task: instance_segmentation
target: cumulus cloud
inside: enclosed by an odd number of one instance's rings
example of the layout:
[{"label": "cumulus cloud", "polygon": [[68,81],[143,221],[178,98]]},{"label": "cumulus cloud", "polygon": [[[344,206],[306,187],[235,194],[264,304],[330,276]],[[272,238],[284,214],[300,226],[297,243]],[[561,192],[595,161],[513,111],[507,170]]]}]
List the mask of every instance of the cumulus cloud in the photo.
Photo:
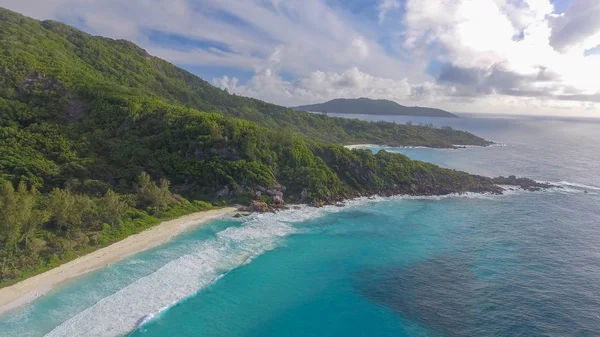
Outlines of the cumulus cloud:
[{"label": "cumulus cloud", "polygon": [[[521,6],[526,6],[527,10],[517,10],[505,0],[460,0],[452,1],[424,0],[407,0],[405,21],[407,28],[405,46],[412,49],[425,48],[433,44],[441,44],[447,53],[446,58],[450,61],[460,66],[467,66],[486,67],[496,63],[517,60],[522,61],[526,56],[528,52],[539,50],[537,54],[544,49],[544,32],[542,28],[544,14],[548,14],[549,8],[540,4],[542,1],[536,1],[537,7],[529,7],[528,2],[520,2]],[[516,35],[523,35],[519,42],[514,40]],[[510,64],[514,66],[528,66],[521,64]],[[517,28],[512,22],[519,22]]]},{"label": "cumulus cloud", "polygon": [[519,96],[536,96],[540,95],[545,96],[560,92],[560,88],[556,86],[555,81],[559,80],[559,75],[540,67],[537,74],[525,75],[520,74],[503,69],[501,65],[496,65],[487,69],[458,67],[451,65],[447,65],[442,71],[438,78],[438,82],[450,84],[456,88],[455,93],[470,96],[474,96],[482,94],[499,94]]},{"label": "cumulus cloud", "polygon": [[[589,29],[575,29],[578,34],[571,35],[556,30],[556,16],[553,12],[553,5],[547,0],[527,0],[515,1],[493,0],[459,0],[448,2],[433,0],[408,0],[405,20],[407,28],[405,47],[422,51],[437,45],[444,53],[436,58],[447,65],[438,78],[439,82],[453,86],[457,93],[469,96],[495,94],[555,99],[585,100],[600,92],[600,83],[589,80],[600,76],[599,58],[584,54],[584,49],[567,53],[551,44],[552,40],[564,46],[593,38],[594,30],[591,24],[583,23]],[[599,5],[590,6],[591,2],[586,0],[577,0],[561,20],[575,19],[575,13],[582,11],[584,6],[589,12]],[[576,91],[578,95],[562,95],[566,91]]]},{"label": "cumulus cloud", "polygon": [[[147,49],[161,52],[159,56],[175,55],[179,65],[227,65],[246,68],[258,58],[268,58],[275,47],[284,46],[282,53],[286,54],[286,62],[280,65],[286,73],[301,75],[316,69],[323,69],[339,71],[356,66],[376,75],[403,73],[408,67],[405,62],[387,54],[383,48],[364,36],[368,31],[357,29],[357,25],[321,0],[264,1],[260,0],[143,0],[131,1],[109,0],[49,0],[41,3],[35,0],[3,0],[2,5],[40,19],[54,18],[75,24],[94,34],[132,40]],[[154,31],[199,42],[209,45],[214,43],[225,46],[227,52],[217,55],[207,47],[168,48],[150,39]]]},{"label": "cumulus cloud", "polygon": [[580,46],[584,49],[589,49],[594,47],[600,45],[600,3],[596,0],[573,0],[571,5],[564,14],[552,16],[550,20],[550,25],[552,29],[552,34],[550,38],[550,44],[558,50],[565,51],[572,47]]},{"label": "cumulus cloud", "polygon": [[406,78],[398,80],[373,76],[356,68],[350,68],[341,72],[334,72],[314,71],[293,81],[287,81],[283,79],[276,73],[269,70],[255,75],[246,84],[241,84],[237,78],[225,76],[213,79],[212,83],[216,86],[237,94],[251,96],[266,100],[273,97],[278,97],[278,103],[290,106],[322,101],[342,97],[357,97],[366,96],[376,98],[383,98],[401,101],[411,98],[411,87]]},{"label": "cumulus cloud", "polygon": [[[248,78],[234,78],[226,71],[212,83],[233,92],[287,105],[310,103],[337,97],[375,97],[451,109],[475,111],[496,106],[496,110],[519,107],[526,111],[557,106],[579,108],[582,103],[595,105],[600,94],[600,46],[600,3],[596,0],[572,0],[563,13],[557,13],[550,0],[380,0],[369,3],[377,21],[346,9],[344,3],[323,0],[59,0],[0,0],[1,6],[41,19],[52,18],[74,24],[90,33],[132,40],[153,54],[182,66],[197,66],[242,70],[254,74]],[[429,63],[441,65],[437,72],[426,72]]]}]

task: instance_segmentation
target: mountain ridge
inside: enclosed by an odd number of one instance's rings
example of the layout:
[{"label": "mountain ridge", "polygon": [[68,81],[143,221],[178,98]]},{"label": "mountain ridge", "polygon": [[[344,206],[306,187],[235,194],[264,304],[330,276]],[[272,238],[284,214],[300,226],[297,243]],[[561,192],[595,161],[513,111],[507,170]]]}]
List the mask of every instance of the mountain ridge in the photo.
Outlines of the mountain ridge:
[{"label": "mountain ridge", "polygon": [[[305,135],[311,139],[342,145],[361,143],[371,143],[394,146],[421,146],[450,148],[454,145],[490,145],[487,141],[470,133],[456,130],[444,130],[382,122],[374,123],[335,117],[324,118],[251,98],[234,95],[215,87],[208,82],[164,60],[150,55],[143,49],[129,41],[93,36],[56,21],[37,21],[6,10],[0,10],[0,17],[5,24],[19,27],[19,31],[7,30],[3,34],[16,34],[5,41],[7,47],[14,43],[11,39],[19,36],[28,42],[28,46],[18,46],[27,56],[20,61],[26,61],[23,67],[39,72],[37,68],[43,68],[44,75],[69,87],[78,89],[78,95],[88,95],[90,90],[98,90],[94,86],[101,85],[106,86],[101,90],[110,90],[120,95],[133,94],[146,97],[155,97],[170,103],[209,112],[213,112],[254,122],[264,127],[281,129],[292,133]],[[7,66],[8,76],[3,76],[14,85],[15,81],[22,81],[22,76],[15,78],[15,73]],[[51,56],[58,63],[45,66]],[[39,43],[39,39],[45,39],[45,43]]]},{"label": "mountain ridge", "polygon": [[293,109],[303,111],[352,114],[379,115],[409,116],[424,117],[435,117],[458,118],[460,117],[442,109],[414,106],[405,106],[393,101],[384,99],[373,99],[362,97],[360,98],[338,98],[322,103],[293,107]]},{"label": "mountain ridge", "polygon": [[93,36],[56,21],[38,21],[0,8],[0,177],[0,287],[25,278],[150,227],[160,221],[216,206],[251,203],[281,208],[287,203],[309,203],[317,206],[359,196],[403,194],[426,195],[471,192],[502,192],[492,179],[413,160],[401,154],[346,149],[341,143],[369,143],[450,147],[454,144],[489,145],[484,139],[463,131],[329,117],[296,111],[254,99],[231,95],[188,72],[150,54],[131,42]]}]

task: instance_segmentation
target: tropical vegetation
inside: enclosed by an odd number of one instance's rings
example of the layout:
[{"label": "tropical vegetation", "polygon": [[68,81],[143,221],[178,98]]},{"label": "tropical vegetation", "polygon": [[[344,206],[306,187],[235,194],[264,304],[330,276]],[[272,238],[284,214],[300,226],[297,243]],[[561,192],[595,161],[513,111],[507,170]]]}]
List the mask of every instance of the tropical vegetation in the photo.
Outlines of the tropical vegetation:
[{"label": "tropical vegetation", "polygon": [[271,204],[280,194],[288,202],[334,201],[359,195],[404,193],[431,194],[471,191],[494,191],[496,186],[489,179],[439,167],[383,151],[375,154],[365,150],[350,150],[338,145],[343,143],[366,142],[397,145],[449,146],[453,144],[488,144],[485,140],[466,132],[421,126],[374,123],[309,114],[248,98],[232,95],[165,61],[152,56],[130,42],[92,36],[55,21],[37,21],[0,8],[0,286],[9,284],[150,227],[163,219],[227,204],[246,203],[257,198]]}]

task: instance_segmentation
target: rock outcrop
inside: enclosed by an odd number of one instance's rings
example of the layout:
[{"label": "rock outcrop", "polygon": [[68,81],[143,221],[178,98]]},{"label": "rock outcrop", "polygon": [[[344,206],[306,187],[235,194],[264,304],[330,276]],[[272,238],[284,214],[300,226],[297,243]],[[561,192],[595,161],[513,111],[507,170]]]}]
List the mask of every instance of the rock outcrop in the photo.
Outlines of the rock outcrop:
[{"label": "rock outcrop", "polygon": [[[387,197],[397,195],[429,196],[455,194],[474,193],[502,194],[506,190],[500,185],[514,186],[529,191],[537,191],[558,186],[547,183],[543,183],[527,178],[518,178],[513,175],[506,177],[489,178],[482,176],[472,175],[469,183],[451,176],[436,176],[421,174],[414,174],[411,184],[389,186],[384,188],[353,193],[330,196],[324,199],[316,200],[311,200],[308,188],[301,190],[299,202],[314,207],[321,207],[332,205],[343,208],[346,200],[359,197],[367,197],[371,199],[376,195]],[[284,195],[285,187],[278,183],[274,188],[257,187],[255,193],[256,200],[252,201],[249,206],[241,209],[243,211],[264,213],[273,212],[289,208],[285,205]]]},{"label": "rock outcrop", "polygon": [[248,211],[253,212],[263,213],[270,212],[274,212],[274,209],[269,205],[265,202],[255,200],[253,201],[252,201],[248,207]]},{"label": "rock outcrop", "polygon": [[514,175],[511,175],[507,177],[502,176],[491,179],[495,184],[500,185],[516,186],[522,189],[530,191],[538,191],[549,188],[559,188],[559,186],[553,185],[549,183],[545,183],[539,182],[529,178],[518,178]]}]

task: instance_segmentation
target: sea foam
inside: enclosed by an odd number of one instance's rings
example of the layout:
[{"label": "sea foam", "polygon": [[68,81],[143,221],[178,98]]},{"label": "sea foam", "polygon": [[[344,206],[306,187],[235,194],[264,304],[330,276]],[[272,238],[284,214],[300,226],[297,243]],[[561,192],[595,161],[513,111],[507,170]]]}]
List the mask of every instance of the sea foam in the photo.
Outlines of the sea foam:
[{"label": "sea foam", "polygon": [[[250,262],[267,251],[276,248],[284,237],[298,232],[292,223],[301,222],[327,214],[340,212],[348,208],[359,208],[382,201],[406,199],[427,200],[439,200],[450,198],[494,199],[503,196],[490,194],[464,193],[439,196],[417,196],[401,195],[389,197],[374,196],[369,198],[365,197],[346,201],[346,207],[327,206],[323,208],[300,206],[300,209],[284,211],[276,214],[257,214],[250,216],[240,227],[229,227],[217,233],[214,238],[196,243],[190,247],[190,252],[171,261],[149,275],[139,279],[74,316],[57,327],[45,336],[47,337],[64,336],[109,336],[122,335],[141,327],[181,300],[192,295],[223,277],[230,271]],[[523,193],[534,193],[512,187],[505,187],[505,196]],[[562,185],[586,186],[587,189],[600,189],[593,186],[561,182]]]},{"label": "sea foam", "polygon": [[90,307],[67,320],[45,335],[49,337],[60,336],[87,336],[85,337],[123,335],[146,324],[159,314],[183,299],[193,295],[201,289],[216,281],[229,271],[247,263],[263,253],[276,247],[281,239],[295,232],[290,223],[318,216],[321,211],[304,209],[271,214],[254,215],[239,227],[229,227],[216,234],[214,238],[198,242],[191,248],[189,253],[172,260],[151,274],[141,278],[126,286],[115,293],[102,299]]},{"label": "sea foam", "polygon": [[536,182],[542,183],[546,183],[551,184],[557,187],[552,188],[548,189],[553,192],[575,194],[579,194],[584,193],[592,195],[598,195],[600,191],[600,187],[596,186],[583,184],[579,183],[564,181],[552,181],[540,180]]},{"label": "sea foam", "polygon": [[442,151],[462,149],[468,149],[498,147],[504,147],[509,146],[505,143],[495,142],[487,146],[479,145],[451,145],[456,148],[435,148],[424,146],[393,146],[370,144],[362,144],[346,145],[345,147],[349,149],[371,149],[376,148],[389,151],[405,149],[424,149]]},{"label": "sea foam", "polygon": [[564,181],[560,181],[560,182],[551,183],[559,186],[566,187],[571,187],[579,189],[587,190],[600,191],[600,187],[589,185]]}]

